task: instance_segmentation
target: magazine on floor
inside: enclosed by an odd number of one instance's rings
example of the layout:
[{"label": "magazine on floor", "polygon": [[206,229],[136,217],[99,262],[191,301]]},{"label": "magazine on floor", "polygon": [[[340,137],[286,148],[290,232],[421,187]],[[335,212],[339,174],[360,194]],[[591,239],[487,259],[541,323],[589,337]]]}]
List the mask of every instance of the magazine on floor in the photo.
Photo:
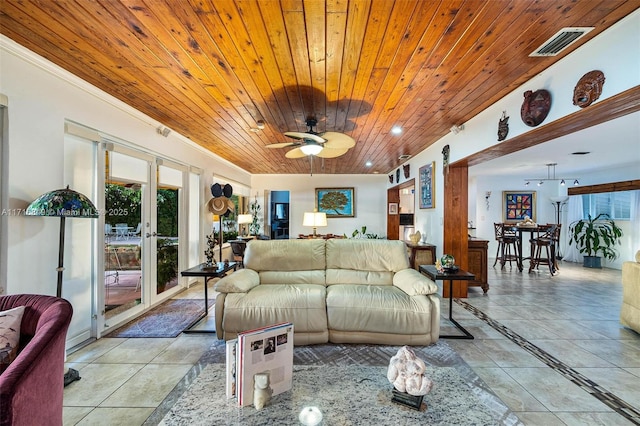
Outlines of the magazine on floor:
[{"label": "magazine on floor", "polygon": [[[236,358],[235,393],[240,407],[253,404],[254,384],[254,375],[260,373],[268,373],[270,386],[273,391],[272,396],[282,393],[291,389],[292,385],[293,361],[293,323],[282,323],[244,332],[238,334],[236,346]],[[233,388],[232,378],[227,374],[227,388]],[[231,363],[228,357],[227,364]]]}]

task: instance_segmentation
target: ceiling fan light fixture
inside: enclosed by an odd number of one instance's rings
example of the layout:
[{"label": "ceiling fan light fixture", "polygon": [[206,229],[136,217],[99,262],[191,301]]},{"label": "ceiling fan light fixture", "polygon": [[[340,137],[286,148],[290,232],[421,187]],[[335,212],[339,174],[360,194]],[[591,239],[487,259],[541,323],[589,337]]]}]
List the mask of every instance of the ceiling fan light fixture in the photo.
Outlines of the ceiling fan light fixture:
[{"label": "ceiling fan light fixture", "polygon": [[305,155],[315,155],[319,154],[322,150],[324,148],[320,145],[315,143],[308,143],[306,144],[301,146],[300,149]]}]

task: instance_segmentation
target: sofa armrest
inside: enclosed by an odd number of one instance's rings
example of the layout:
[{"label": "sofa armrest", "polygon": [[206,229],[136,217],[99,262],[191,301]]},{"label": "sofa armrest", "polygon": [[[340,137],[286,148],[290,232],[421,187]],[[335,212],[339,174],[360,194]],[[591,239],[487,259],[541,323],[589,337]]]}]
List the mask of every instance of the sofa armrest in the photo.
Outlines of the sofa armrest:
[{"label": "sofa armrest", "polygon": [[259,274],[255,270],[249,269],[241,269],[223,278],[216,283],[214,287],[215,291],[222,293],[245,293],[249,291],[260,284]]},{"label": "sofa armrest", "polygon": [[394,274],[393,281],[393,285],[399,288],[410,296],[421,295],[427,295],[437,293],[438,289],[437,285],[431,280],[414,269],[404,269]]}]

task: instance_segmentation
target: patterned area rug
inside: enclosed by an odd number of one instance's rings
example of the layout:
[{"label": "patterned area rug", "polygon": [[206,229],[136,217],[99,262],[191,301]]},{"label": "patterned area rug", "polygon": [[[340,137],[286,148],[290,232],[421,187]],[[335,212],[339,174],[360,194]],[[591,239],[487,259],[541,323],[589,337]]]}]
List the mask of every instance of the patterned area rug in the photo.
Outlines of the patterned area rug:
[{"label": "patterned area rug", "polygon": [[424,347],[412,347],[418,356],[428,363],[429,377],[436,383],[433,389],[425,398],[426,410],[416,411],[391,402],[391,385],[385,376],[390,357],[397,353],[399,346],[365,345],[344,345],[334,344],[294,347],[294,383],[291,391],[275,396],[269,405],[259,412],[252,406],[238,408],[234,400],[227,400],[225,395],[224,342],[215,341],[211,349],[149,418],[145,424],[180,425],[224,425],[299,424],[298,415],[302,408],[310,405],[319,407],[324,416],[323,425],[398,424],[518,425],[522,423],[445,341]]},{"label": "patterned area rug", "polygon": [[204,299],[170,299],[139,317],[111,332],[107,337],[145,338],[169,338],[177,336],[195,320],[201,315],[204,310]]},{"label": "patterned area rug", "polygon": [[238,408],[235,400],[226,400],[224,388],[225,373],[223,364],[211,364],[206,367],[192,386],[167,415],[161,424],[167,425],[210,425],[217,424],[278,425],[299,424],[299,416],[304,407],[317,407],[323,415],[323,425],[389,425],[410,424],[489,425],[496,424],[496,419],[491,411],[472,392],[453,367],[430,367],[426,373],[436,384],[430,393],[425,396],[426,409],[418,411],[391,402],[391,385],[387,379],[385,367],[360,366],[356,365],[340,367],[294,366],[293,390],[275,396],[266,407],[259,411],[252,406]]}]

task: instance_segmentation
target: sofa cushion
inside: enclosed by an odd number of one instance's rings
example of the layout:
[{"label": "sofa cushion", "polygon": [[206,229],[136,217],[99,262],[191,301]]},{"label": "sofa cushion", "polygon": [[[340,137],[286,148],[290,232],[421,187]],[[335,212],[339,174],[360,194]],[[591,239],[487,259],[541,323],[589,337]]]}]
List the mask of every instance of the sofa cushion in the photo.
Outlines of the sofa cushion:
[{"label": "sofa cushion", "polygon": [[3,372],[16,357],[19,349],[21,323],[25,308],[23,305],[12,309],[0,312],[0,373]]},{"label": "sofa cushion", "polygon": [[263,271],[259,273],[260,284],[268,285],[273,284],[314,284],[325,285],[325,270],[311,270],[309,271]]},{"label": "sofa cushion", "polygon": [[[326,241],[326,269],[337,269],[367,271],[378,271],[395,272],[409,268],[409,264],[408,255],[405,243],[401,241],[395,240],[353,239],[331,239]],[[326,284],[336,284],[328,280]]]},{"label": "sofa cushion", "polygon": [[259,285],[247,293],[231,293],[226,295],[223,320],[223,327],[226,333],[232,334],[271,324],[283,322],[292,322],[296,333],[315,332],[323,332],[327,330],[326,309],[326,288],[322,285],[305,284],[295,285]]},{"label": "sofa cushion", "polygon": [[324,240],[251,240],[247,244],[243,261],[245,267],[259,272],[264,271],[289,271],[322,270],[326,269],[325,254],[325,245]]},{"label": "sofa cushion", "polygon": [[410,296],[400,289],[394,286],[340,285],[327,286],[327,319],[329,329],[341,331],[368,331],[380,333],[405,334],[410,335],[428,333],[432,325],[431,317],[433,308],[431,300],[424,296]]},{"label": "sofa cushion", "polygon": [[328,269],[326,272],[326,281],[327,285],[345,284],[358,285],[392,285],[394,273],[390,271],[376,271],[360,270],[338,269]]},{"label": "sofa cushion", "polygon": [[214,286],[214,290],[223,293],[245,293],[260,284],[260,278],[257,272],[249,269],[241,269],[219,280]]},{"label": "sofa cushion", "polygon": [[394,285],[402,290],[410,296],[432,294],[438,292],[438,288],[435,283],[415,270],[413,269],[406,269],[396,273],[393,278],[393,285]]}]

